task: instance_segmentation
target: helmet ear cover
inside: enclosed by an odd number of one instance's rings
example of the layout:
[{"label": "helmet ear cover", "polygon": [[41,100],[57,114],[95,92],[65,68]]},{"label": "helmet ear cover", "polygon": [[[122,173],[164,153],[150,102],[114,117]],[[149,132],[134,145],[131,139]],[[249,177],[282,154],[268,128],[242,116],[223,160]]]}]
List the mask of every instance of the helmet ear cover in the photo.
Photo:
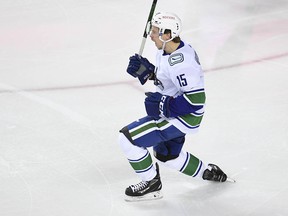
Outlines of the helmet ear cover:
[{"label": "helmet ear cover", "polygon": [[165,34],[165,29],[161,28],[163,29],[159,29],[159,36],[163,36],[161,35]]}]

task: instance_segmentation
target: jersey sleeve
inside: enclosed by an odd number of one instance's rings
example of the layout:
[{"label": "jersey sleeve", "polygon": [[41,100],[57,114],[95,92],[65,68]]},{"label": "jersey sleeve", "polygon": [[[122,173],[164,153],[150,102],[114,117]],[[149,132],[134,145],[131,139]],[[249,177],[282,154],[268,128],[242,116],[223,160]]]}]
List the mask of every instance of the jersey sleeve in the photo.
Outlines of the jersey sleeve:
[{"label": "jersey sleeve", "polygon": [[168,117],[174,117],[181,116],[192,113],[193,114],[197,115],[201,115],[202,114],[205,103],[206,97],[204,89],[196,89],[198,90],[193,90],[185,93],[179,96],[174,98],[169,101],[169,106],[170,116]]}]

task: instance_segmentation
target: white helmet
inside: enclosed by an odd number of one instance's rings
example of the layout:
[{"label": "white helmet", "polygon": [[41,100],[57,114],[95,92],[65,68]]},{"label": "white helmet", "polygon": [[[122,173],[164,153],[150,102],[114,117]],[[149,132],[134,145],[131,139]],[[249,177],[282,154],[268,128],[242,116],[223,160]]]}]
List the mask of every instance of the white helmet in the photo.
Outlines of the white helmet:
[{"label": "white helmet", "polygon": [[180,19],[176,14],[168,12],[160,12],[156,14],[155,15],[152,20],[151,25],[159,28],[159,34],[160,38],[166,29],[171,30],[171,36],[172,38],[168,41],[172,40],[179,35],[182,29],[182,24]]}]

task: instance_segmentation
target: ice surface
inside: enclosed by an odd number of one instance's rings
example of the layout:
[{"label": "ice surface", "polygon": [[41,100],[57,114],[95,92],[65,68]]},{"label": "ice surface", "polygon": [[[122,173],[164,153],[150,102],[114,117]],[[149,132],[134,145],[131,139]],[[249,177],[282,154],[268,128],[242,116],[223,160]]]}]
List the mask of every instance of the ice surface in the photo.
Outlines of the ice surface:
[{"label": "ice surface", "polygon": [[[145,91],[154,89],[153,85],[142,86],[125,72],[129,57],[139,50],[143,30],[152,1],[104,0],[26,0],[0,1],[0,216],[92,216],[101,215],[130,216],[214,215],[229,216],[288,215],[288,171],[288,99],[288,2],[283,0],[189,1],[158,0],[157,11],[171,11],[177,13],[183,20],[182,38],[193,45],[197,51],[205,72],[207,96],[207,111],[199,134],[187,136],[185,148],[206,162],[213,162],[219,165],[227,174],[236,179],[237,183],[217,184],[209,183],[187,177],[164,167],[160,167],[164,198],[160,200],[135,203],[126,203],[123,198],[125,187],[138,181],[117,143],[119,128],[145,115],[143,103]],[[155,52],[154,44],[148,38],[143,55],[153,60]]]}]

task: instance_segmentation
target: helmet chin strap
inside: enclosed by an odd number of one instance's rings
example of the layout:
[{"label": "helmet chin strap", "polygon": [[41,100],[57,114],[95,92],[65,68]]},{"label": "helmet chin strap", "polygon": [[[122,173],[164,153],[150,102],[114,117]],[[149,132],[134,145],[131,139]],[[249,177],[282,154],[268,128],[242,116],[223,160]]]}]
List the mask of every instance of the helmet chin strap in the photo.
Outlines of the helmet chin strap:
[{"label": "helmet chin strap", "polygon": [[163,52],[165,48],[167,43],[173,40],[173,38],[170,39],[165,41],[165,40],[162,39],[160,35],[159,38],[163,43],[162,48]]},{"label": "helmet chin strap", "polygon": [[163,42],[162,49],[164,51],[167,41],[168,42],[172,41],[174,38],[170,38],[170,39],[165,41],[165,40],[162,39],[162,35],[165,33],[162,33],[166,30],[165,29],[161,29],[159,35],[160,42],[161,40]]},{"label": "helmet chin strap", "polygon": [[166,44],[167,43],[163,40],[160,40],[163,42],[162,47],[162,51],[164,51]]}]

